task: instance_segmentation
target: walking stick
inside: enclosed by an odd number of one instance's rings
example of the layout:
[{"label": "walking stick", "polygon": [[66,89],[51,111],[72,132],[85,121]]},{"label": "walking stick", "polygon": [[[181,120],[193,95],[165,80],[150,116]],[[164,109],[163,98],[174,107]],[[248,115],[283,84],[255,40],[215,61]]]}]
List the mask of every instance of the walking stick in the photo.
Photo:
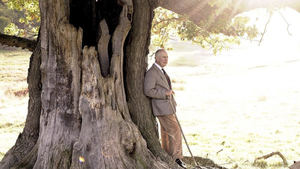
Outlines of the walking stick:
[{"label": "walking stick", "polygon": [[[187,141],[185,136],[183,132],[183,130],[179,121],[177,117],[175,109],[172,102],[171,97],[170,98],[170,103],[172,108],[177,122],[181,131],[182,135],[184,139],[189,152],[194,162],[195,166],[197,166],[198,165],[190,149]],[[174,97],[174,95],[171,96]]]}]

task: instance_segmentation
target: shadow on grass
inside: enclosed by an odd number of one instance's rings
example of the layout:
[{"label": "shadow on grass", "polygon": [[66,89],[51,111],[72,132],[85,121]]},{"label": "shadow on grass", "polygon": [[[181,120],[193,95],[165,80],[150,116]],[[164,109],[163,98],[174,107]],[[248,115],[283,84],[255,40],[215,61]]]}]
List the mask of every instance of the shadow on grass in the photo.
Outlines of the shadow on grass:
[{"label": "shadow on grass", "polygon": [[[211,160],[206,158],[195,156],[195,159],[198,165],[199,166],[203,167],[203,169],[209,168],[210,169],[227,169],[224,167],[220,166],[216,164]],[[183,161],[190,166],[187,166],[192,169],[192,168],[196,166],[195,165],[192,157],[186,156],[184,156]]]}]

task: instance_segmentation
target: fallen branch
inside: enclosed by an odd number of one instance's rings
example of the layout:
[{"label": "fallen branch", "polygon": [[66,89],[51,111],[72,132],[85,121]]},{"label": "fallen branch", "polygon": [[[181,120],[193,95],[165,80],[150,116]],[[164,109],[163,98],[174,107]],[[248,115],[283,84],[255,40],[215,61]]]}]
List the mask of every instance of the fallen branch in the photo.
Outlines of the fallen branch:
[{"label": "fallen branch", "polygon": [[265,155],[261,157],[256,158],[254,161],[255,164],[258,160],[262,159],[266,159],[272,156],[277,155],[281,157],[283,161],[283,163],[285,167],[289,165],[288,164],[286,158],[279,152],[272,152],[272,153]]},{"label": "fallen branch", "polygon": [[8,35],[2,34],[1,34],[0,32],[0,44],[9,46],[20,47],[24,49],[29,49],[27,50],[33,51],[35,49],[37,42],[35,40],[31,40],[24,38]]}]

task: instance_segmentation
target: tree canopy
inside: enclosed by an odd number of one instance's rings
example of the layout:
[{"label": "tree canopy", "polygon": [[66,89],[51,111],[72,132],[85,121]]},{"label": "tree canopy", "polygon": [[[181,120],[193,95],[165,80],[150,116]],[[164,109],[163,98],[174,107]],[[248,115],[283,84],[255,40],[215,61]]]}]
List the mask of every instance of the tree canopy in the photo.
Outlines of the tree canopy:
[{"label": "tree canopy", "polygon": [[[288,6],[292,7],[296,10],[300,8],[298,3],[294,0],[290,0],[283,2],[279,0],[258,2],[243,0],[229,0],[225,1],[219,0],[204,1],[192,0],[189,3],[193,6],[201,6],[192,12],[183,12],[183,14],[179,11],[184,11],[186,7],[181,9],[180,8],[182,2],[173,1],[173,4],[177,4],[177,9],[171,12],[165,4],[170,5],[169,1],[160,1],[160,7],[156,8],[151,31],[152,36],[151,43],[153,46],[160,47],[173,48],[171,47],[165,46],[170,37],[177,37],[183,40],[188,40],[200,45],[201,47],[212,50],[215,53],[222,51],[223,49],[227,49],[233,44],[239,44],[241,38],[251,40],[259,35],[255,25],[249,25],[249,18],[243,16],[235,15],[242,12],[256,8],[263,7],[267,7],[271,11],[277,8]],[[37,37],[40,19],[38,0],[3,0],[2,6],[6,5],[9,9],[21,12],[16,19],[10,19],[11,16],[7,8],[4,13],[8,13],[0,17],[1,28],[3,29],[5,34],[23,37]]]},{"label": "tree canopy", "polygon": [[[36,39],[38,33],[40,21],[39,4],[38,0],[2,0],[2,10],[6,9],[5,10],[5,11],[10,13],[5,15],[9,20],[11,22],[8,22],[3,30],[5,34],[11,35],[15,35],[20,37],[24,37],[32,39]],[[13,13],[17,13],[13,15],[11,15]]]},{"label": "tree canopy", "polygon": [[[189,15],[181,15],[160,7],[156,8],[151,30],[152,36],[151,45],[158,47],[165,47],[166,42],[173,36],[178,37],[182,40],[188,40],[200,45],[202,48],[210,49],[215,53],[228,48],[233,44],[239,44],[241,38],[252,39],[258,35],[255,25],[248,25],[249,18],[241,16],[234,17],[232,20],[228,20],[226,13],[222,13],[224,8],[228,7],[233,2],[229,1],[212,0],[214,1],[208,1],[206,5],[210,10],[211,16],[219,15],[214,23],[215,17],[208,17],[197,24],[191,21]],[[4,28],[7,35],[14,35],[22,37],[36,37],[39,28],[40,16],[38,2],[38,0],[3,0],[4,4],[12,10],[16,10],[25,14],[16,21],[9,23],[9,20],[2,18],[3,22],[8,25]]]},{"label": "tree canopy", "polygon": [[[251,40],[259,35],[259,33],[255,25],[249,25],[249,18],[244,16],[236,16],[236,14],[249,10],[261,7],[267,7],[271,11],[277,8],[288,6],[292,7],[297,10],[300,5],[294,0],[289,0],[284,2],[276,0],[261,1],[233,0],[221,1],[223,0],[212,0],[208,1],[190,0],[189,5],[197,7],[191,12],[183,12],[187,7],[180,9],[181,2],[174,1],[172,4],[177,4],[174,12],[167,9],[171,6],[169,1],[160,1],[159,7],[155,9],[151,32],[152,36],[151,41],[151,45],[158,47],[165,47],[171,49],[172,47],[165,46],[170,37],[177,37],[183,40],[188,40],[197,44],[206,49],[210,49],[216,54],[224,49],[228,49],[233,44],[239,44],[241,38]],[[23,37],[36,37],[39,29],[40,15],[38,3],[38,0],[2,0],[2,6],[7,6],[9,9],[21,12],[16,19],[10,19],[12,16],[8,14],[12,12],[7,9],[5,11],[6,15],[0,17],[1,28],[3,29],[5,34]]]},{"label": "tree canopy", "polygon": [[171,36],[176,36],[183,40],[188,40],[200,45],[202,47],[207,49],[211,49],[215,53],[216,53],[230,47],[230,45],[235,44],[239,44],[241,38],[246,38],[251,40],[259,34],[255,25],[247,25],[249,18],[241,16],[237,16],[231,21],[219,20],[216,27],[211,28],[211,22],[207,21],[203,21],[198,25],[189,20],[188,16],[179,15],[171,11],[159,7],[155,11],[155,16],[153,20],[152,29],[152,45],[160,47],[165,47],[165,43],[168,41]]}]

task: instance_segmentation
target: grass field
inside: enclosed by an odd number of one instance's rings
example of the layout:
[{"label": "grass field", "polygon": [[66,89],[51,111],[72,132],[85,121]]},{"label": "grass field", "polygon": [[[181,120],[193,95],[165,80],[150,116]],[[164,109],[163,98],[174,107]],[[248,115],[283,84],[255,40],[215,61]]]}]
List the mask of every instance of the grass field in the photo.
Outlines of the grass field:
[{"label": "grass field", "polygon": [[[221,55],[214,56],[196,46],[189,43],[177,43],[173,42],[174,50],[169,52],[170,60],[167,70],[172,79],[178,105],[178,115],[194,155],[209,158],[218,164],[228,168],[250,169],[261,168],[280,169],[285,168],[280,157],[276,156],[260,161],[255,165],[253,165],[254,158],[278,151],[284,155],[290,166],[294,160],[300,160],[300,80],[297,75],[300,70],[300,57],[296,55],[285,56],[269,55],[265,57],[257,56],[255,51],[243,53],[243,51],[234,50],[229,52],[225,52]],[[26,79],[30,53],[19,51],[0,51],[0,139],[0,159],[13,144],[24,126],[27,110],[28,95]],[[184,156],[190,156],[184,144]]]},{"label": "grass field", "polygon": [[0,160],[7,150],[12,146],[13,146],[18,135],[23,129],[26,116],[27,112],[28,97],[27,80],[26,81],[29,64],[30,52],[18,51],[6,51],[0,50],[0,120]]},{"label": "grass field", "polygon": [[[176,98],[179,105],[178,110],[178,115],[194,155],[204,157],[208,157],[218,164],[228,168],[239,168],[243,169],[266,168],[275,169],[288,168],[283,166],[282,159],[278,156],[273,156],[268,159],[259,161],[253,165],[255,158],[260,157],[273,152],[281,152],[287,160],[290,166],[294,160],[300,160],[300,79],[297,78],[300,71],[300,56],[298,55],[300,51],[288,53],[279,50],[269,51],[269,55],[261,55],[261,49],[254,45],[249,50],[241,49],[229,51],[217,56],[209,55],[208,53],[191,44],[186,44],[187,48],[182,48],[178,51],[173,51],[169,52],[170,60],[169,66],[167,70],[175,83]],[[184,144],[184,155],[189,156],[187,149]]]}]

